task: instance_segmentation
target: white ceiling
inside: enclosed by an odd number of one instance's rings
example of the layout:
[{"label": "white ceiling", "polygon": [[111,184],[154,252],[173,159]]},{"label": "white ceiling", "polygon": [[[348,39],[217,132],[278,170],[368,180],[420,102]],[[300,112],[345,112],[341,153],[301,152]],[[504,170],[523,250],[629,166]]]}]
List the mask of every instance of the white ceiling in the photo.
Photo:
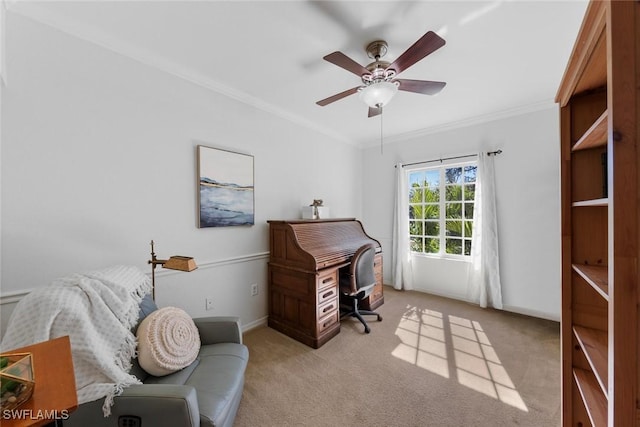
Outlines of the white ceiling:
[{"label": "white ceiling", "polygon": [[400,91],[383,112],[383,129],[385,142],[404,139],[408,136],[480,120],[548,107],[552,103],[586,9],[586,1],[302,1],[102,1],[40,2],[8,0],[10,11],[25,15],[144,62],[331,136],[361,146],[380,144],[380,117],[368,118],[366,105],[355,94],[322,108],[314,102],[360,84],[358,76],[321,59],[337,49],[364,66],[371,61],[363,48],[370,42],[381,38],[388,42],[389,50],[385,59],[391,62],[427,31],[433,30],[446,40],[446,45],[400,74],[400,78],[446,81],[448,85],[436,97]]}]

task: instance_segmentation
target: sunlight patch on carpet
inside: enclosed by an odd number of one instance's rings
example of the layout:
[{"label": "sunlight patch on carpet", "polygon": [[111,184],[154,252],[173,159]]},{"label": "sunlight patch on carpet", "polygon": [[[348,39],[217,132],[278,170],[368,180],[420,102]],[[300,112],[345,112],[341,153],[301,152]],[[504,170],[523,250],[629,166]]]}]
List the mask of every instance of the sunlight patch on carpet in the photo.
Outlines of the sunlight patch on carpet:
[{"label": "sunlight patch on carpet", "polygon": [[436,311],[408,306],[399,323],[395,333],[401,342],[391,353],[394,357],[449,379],[453,374],[460,384],[526,412],[528,409],[479,322],[451,315],[446,316]]},{"label": "sunlight patch on carpet", "polygon": [[419,311],[413,310],[406,313],[402,318],[397,329],[396,334],[402,342],[392,352],[393,356],[420,367],[445,378],[450,378],[443,324],[442,314],[434,311],[426,310]]}]

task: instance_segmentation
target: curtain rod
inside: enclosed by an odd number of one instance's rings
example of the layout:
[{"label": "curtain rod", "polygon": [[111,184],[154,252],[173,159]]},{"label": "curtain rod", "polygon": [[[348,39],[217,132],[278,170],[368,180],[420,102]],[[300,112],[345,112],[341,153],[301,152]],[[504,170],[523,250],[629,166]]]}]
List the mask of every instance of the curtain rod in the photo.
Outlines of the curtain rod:
[{"label": "curtain rod", "polygon": [[[430,160],[410,163],[402,164],[402,167],[415,165],[428,163],[435,162],[442,162],[446,160],[463,159],[461,158],[477,157],[477,154],[470,154],[468,155],[464,155],[451,157],[434,159]],[[494,151],[490,151],[485,154],[490,155],[497,155],[502,153],[502,149],[499,149]]]}]

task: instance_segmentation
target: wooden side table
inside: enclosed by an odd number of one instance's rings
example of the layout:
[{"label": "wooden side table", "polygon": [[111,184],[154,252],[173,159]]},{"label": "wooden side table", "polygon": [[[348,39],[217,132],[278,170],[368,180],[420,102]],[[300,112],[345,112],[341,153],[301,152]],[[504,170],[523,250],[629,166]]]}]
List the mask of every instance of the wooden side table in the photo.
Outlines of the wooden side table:
[{"label": "wooden side table", "polygon": [[31,352],[32,358],[35,382],[35,386],[32,397],[27,401],[10,412],[4,409],[0,415],[1,427],[44,426],[66,419],[71,412],[76,409],[78,405],[70,342],[69,337],[65,336],[17,349],[2,352],[11,353]]}]

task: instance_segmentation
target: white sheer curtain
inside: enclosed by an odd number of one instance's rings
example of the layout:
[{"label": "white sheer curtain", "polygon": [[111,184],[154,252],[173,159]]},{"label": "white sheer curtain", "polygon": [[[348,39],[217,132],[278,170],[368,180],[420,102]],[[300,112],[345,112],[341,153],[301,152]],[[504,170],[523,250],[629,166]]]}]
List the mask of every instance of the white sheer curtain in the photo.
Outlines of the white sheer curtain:
[{"label": "white sheer curtain", "polygon": [[494,157],[481,152],[478,155],[478,166],[476,182],[472,250],[471,249],[472,266],[469,281],[470,298],[482,307],[493,307],[502,310],[502,300],[499,267],[498,237],[495,192]]},{"label": "white sheer curtain", "polygon": [[392,254],[393,258],[392,275],[394,288],[400,290],[409,290],[413,289],[412,280],[412,271],[409,241],[408,195],[408,187],[406,174],[401,163],[396,164],[396,193],[394,210],[393,229],[392,239],[393,243]]}]

